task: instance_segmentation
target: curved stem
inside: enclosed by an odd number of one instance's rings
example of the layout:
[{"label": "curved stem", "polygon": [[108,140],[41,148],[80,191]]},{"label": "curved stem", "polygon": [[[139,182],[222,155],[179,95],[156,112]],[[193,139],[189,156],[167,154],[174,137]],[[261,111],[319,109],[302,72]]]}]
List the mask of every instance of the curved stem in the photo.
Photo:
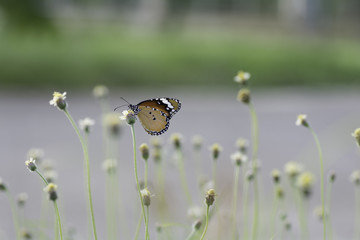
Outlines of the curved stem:
[{"label": "curved stem", "polygon": [[82,146],[85,164],[86,171],[87,175],[87,190],[89,201],[89,205],[92,223],[93,233],[95,240],[97,240],[97,234],[95,222],[93,206],[92,199],[91,191],[90,176],[90,166],[88,152],[87,145],[84,140],[77,126],[74,121],[69,112],[65,109],[64,112],[67,117],[72,125],[79,138],[80,142]]},{"label": "curved stem", "polygon": [[[142,214],[144,219],[144,220],[146,226],[147,220],[146,215],[144,207],[142,195],[141,196],[141,191],[138,178],[137,162],[136,151],[136,143],[134,126],[133,123],[131,126],[130,124],[132,134],[133,144],[134,162],[134,166],[135,178],[138,192],[141,203]],[[144,239],[148,239],[148,235],[149,235],[147,231],[146,232],[146,238]]]},{"label": "curved stem", "polygon": [[[53,201],[54,205],[55,213],[56,216],[59,229],[59,232],[61,240],[63,239],[62,231],[61,220],[58,207],[57,202],[56,200]],[[46,186],[49,184],[49,183],[37,169],[35,171],[41,178],[44,182]],[[56,234],[55,237],[57,240],[57,233],[54,234]]]},{"label": "curved stem", "polygon": [[248,239],[248,207],[249,189],[249,183],[248,178],[247,180],[244,173],[243,176],[244,174],[243,180],[244,178],[243,191],[243,239],[246,240]]},{"label": "curved stem", "polygon": [[204,231],[200,239],[200,240],[204,240],[202,239],[204,238],[208,228],[209,211],[209,205],[207,205],[206,212],[206,222],[205,226]]},{"label": "curved stem", "polygon": [[[321,184],[321,194],[322,212],[323,216],[325,216],[325,198],[324,191],[325,193],[324,173],[323,160],[323,156],[321,146],[318,138],[317,135],[311,127],[310,126],[308,127],[313,136],[316,143],[317,148],[319,156],[320,166]],[[324,217],[323,226],[323,239],[325,240],[326,238],[326,221]]]},{"label": "curved stem", "polygon": [[254,213],[252,231],[252,239],[255,240],[257,239],[257,232],[259,217],[259,200],[258,179],[258,174],[257,170],[258,164],[258,149],[259,141],[258,126],[258,122],[257,115],[255,111],[254,107],[250,102],[249,104],[249,108],[251,116],[251,120],[252,138],[253,145],[252,150],[252,168],[254,175],[254,210],[253,208]]}]

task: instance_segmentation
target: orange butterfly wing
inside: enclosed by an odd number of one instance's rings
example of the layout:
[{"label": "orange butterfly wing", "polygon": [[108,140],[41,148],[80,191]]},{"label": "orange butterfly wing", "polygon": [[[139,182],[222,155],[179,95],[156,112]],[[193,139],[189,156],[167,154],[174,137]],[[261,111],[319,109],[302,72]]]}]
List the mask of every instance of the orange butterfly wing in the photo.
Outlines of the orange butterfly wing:
[{"label": "orange butterfly wing", "polygon": [[168,130],[169,124],[169,120],[170,120],[166,113],[163,112],[157,109],[150,106],[139,106],[140,111],[138,115],[139,120],[143,127],[149,134],[154,135],[159,135],[163,133]]}]

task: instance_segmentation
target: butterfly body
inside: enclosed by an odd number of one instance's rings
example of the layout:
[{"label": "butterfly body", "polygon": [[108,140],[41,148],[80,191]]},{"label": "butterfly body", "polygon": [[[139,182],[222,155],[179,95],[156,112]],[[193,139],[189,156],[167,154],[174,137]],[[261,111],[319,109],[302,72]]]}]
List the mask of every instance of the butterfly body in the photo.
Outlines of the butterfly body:
[{"label": "butterfly body", "polygon": [[128,106],[138,117],[143,127],[147,132],[148,134],[155,135],[160,135],[168,130],[169,126],[170,120],[181,108],[181,104],[179,100],[172,98],[167,98],[164,97],[160,98],[156,98],[143,101],[136,105],[129,104]]}]

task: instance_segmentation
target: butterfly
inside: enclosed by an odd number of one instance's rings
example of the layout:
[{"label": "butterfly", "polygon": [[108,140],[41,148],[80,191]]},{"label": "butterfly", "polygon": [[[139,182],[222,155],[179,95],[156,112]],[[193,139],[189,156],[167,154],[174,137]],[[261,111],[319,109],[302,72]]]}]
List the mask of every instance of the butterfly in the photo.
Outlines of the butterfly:
[{"label": "butterfly", "polygon": [[170,120],[181,108],[181,103],[178,99],[163,97],[159,98],[156,98],[143,101],[135,105],[129,104],[128,107],[130,109],[137,115],[140,122],[147,133],[151,135],[160,135],[167,131],[169,127]]}]

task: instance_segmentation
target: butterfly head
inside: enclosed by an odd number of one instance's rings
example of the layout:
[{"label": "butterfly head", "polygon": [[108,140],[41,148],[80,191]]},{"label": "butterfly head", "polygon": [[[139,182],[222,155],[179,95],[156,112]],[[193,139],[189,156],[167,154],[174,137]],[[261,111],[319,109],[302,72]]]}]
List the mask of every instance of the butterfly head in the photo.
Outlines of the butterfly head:
[{"label": "butterfly head", "polygon": [[141,111],[138,106],[138,105],[129,104],[128,107],[130,109],[134,112],[135,116],[136,115]]}]

